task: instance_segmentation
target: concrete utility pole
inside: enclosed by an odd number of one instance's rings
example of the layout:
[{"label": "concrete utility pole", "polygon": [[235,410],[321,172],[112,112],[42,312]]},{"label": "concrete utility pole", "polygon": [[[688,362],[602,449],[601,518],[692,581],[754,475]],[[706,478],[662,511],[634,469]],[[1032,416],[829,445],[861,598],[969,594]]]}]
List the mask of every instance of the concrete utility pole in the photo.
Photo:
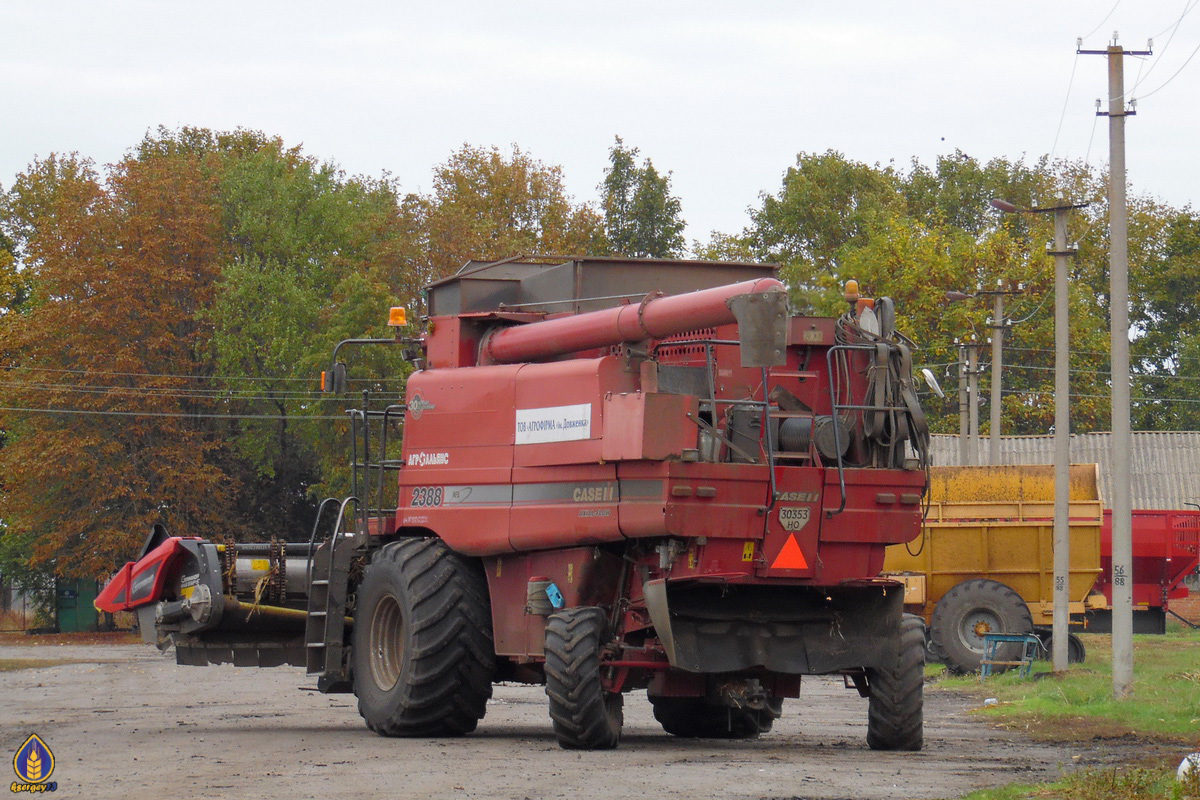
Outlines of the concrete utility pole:
[{"label": "concrete utility pole", "polygon": [[958,347],[959,369],[959,435],[958,439],[959,451],[959,466],[968,465],[970,456],[970,448],[969,435],[970,431],[969,416],[969,405],[970,399],[968,391],[966,345],[956,340]]},{"label": "concrete utility pole", "polygon": [[[989,464],[997,466],[1000,462],[1000,450],[1002,398],[1002,351],[1004,334],[1007,324],[1004,315],[1004,299],[1006,295],[1024,293],[1024,284],[1018,284],[1013,288],[1002,279],[997,279],[996,289],[986,290],[980,288],[973,294],[955,290],[946,292],[946,299],[952,302],[991,296],[993,300],[992,334],[992,377],[990,393],[990,409]],[[979,398],[972,395],[972,400],[977,408]],[[965,436],[965,431],[959,434]],[[966,463],[964,458],[960,463]]]},{"label": "concrete utility pole", "polygon": [[1053,576],[1052,662],[1055,672],[1065,671],[1068,666],[1070,585],[1069,470],[1070,401],[1069,396],[1069,297],[1068,292],[1069,258],[1076,254],[1076,249],[1067,243],[1067,216],[1071,210],[1084,207],[1089,204],[1070,205],[1062,203],[1060,195],[1060,203],[1054,207],[1027,209],[1002,200],[991,200],[992,207],[1007,213],[1054,213],[1055,240],[1046,250],[1055,257],[1055,409],[1054,454],[1055,493],[1053,535]]},{"label": "concrete utility pole", "polygon": [[973,335],[970,340],[954,340],[958,346],[959,362],[959,465],[976,466],[979,461],[978,388],[978,342]]},{"label": "concrete utility pole", "polygon": [[979,373],[978,362],[978,353],[979,343],[973,338],[967,346],[967,365],[968,391],[970,399],[969,408],[969,437],[970,441],[968,465],[974,466],[979,464],[979,403],[978,380]]},{"label": "concrete utility pole", "polygon": [[1117,699],[1126,699],[1132,694],[1133,674],[1132,626],[1132,549],[1130,463],[1130,441],[1129,314],[1125,142],[1125,116],[1134,114],[1134,102],[1126,106],[1123,73],[1124,54],[1150,56],[1153,51],[1126,51],[1116,44],[1117,36],[1114,32],[1112,45],[1103,50],[1077,50],[1077,54],[1105,55],[1108,59],[1108,111],[1097,114],[1109,117],[1110,151],[1109,188],[1110,238],[1110,323],[1112,378],[1112,428],[1111,455],[1113,486],[1112,508],[1113,542],[1112,567],[1113,605],[1112,615],[1113,691]]},{"label": "concrete utility pole", "polygon": [[1004,310],[1003,312],[1005,292],[1001,290],[993,293],[992,346],[992,373],[990,411],[989,446],[989,463],[993,466],[999,465],[1000,461],[1001,416],[1002,406],[1002,348],[1005,326]]},{"label": "concrete utility pole", "polygon": [[1054,566],[1052,637],[1052,665],[1055,672],[1066,671],[1069,663],[1070,547],[1069,512],[1069,439],[1070,435],[1069,364],[1069,329],[1068,258],[1075,255],[1075,248],[1068,249],[1066,217],[1072,206],[1061,206],[1054,209],[1055,236],[1052,253],[1055,259],[1055,417],[1054,452],[1055,474],[1055,512],[1053,528],[1053,546]]}]

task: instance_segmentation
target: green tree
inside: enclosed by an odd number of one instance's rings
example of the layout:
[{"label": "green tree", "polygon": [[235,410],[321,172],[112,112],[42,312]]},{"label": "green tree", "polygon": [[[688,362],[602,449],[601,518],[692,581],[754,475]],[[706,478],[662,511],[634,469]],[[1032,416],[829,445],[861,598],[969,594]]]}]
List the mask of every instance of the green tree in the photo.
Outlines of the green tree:
[{"label": "green tree", "polygon": [[1131,268],[1131,287],[1134,298],[1131,325],[1138,335],[1132,346],[1132,368],[1135,373],[1133,395],[1144,399],[1134,404],[1134,428],[1153,430],[1200,430],[1200,406],[1194,390],[1200,386],[1200,334],[1194,324],[1200,316],[1200,237],[1200,218],[1189,208],[1173,213],[1165,209],[1156,219],[1165,219],[1159,239],[1160,248],[1154,257],[1142,259],[1143,269]]},{"label": "green tree", "polygon": [[605,171],[605,178],[600,187],[604,212],[605,232],[611,253],[629,257],[671,258],[681,256],[685,245],[683,234],[686,223],[680,216],[682,202],[670,192],[670,173],[661,175],[647,157],[639,168],[637,164],[638,148],[626,148],[619,135],[610,151],[610,165]]},{"label": "green tree", "polygon": [[882,168],[848,160],[841,154],[832,150],[820,155],[798,154],[795,165],[785,171],[781,187],[777,193],[760,195],[761,207],[751,212],[752,223],[746,234],[758,259],[783,263],[783,274],[792,289],[793,298],[801,309],[812,308],[818,295],[836,291],[840,264],[848,251],[866,243],[875,224],[886,219],[889,211],[904,213],[904,200],[900,191],[901,179],[891,167]]},{"label": "green tree", "polygon": [[[1004,433],[1047,433],[1053,419],[1053,261],[1043,253],[1043,243],[1053,238],[1051,214],[998,214],[986,202],[996,196],[1026,207],[1053,205],[1060,193],[1074,202],[1092,201],[1093,207],[1072,215],[1069,239],[1081,243],[1072,267],[1072,430],[1102,430],[1108,428],[1107,251],[1103,225],[1105,176],[1079,163],[1038,161],[1032,164],[996,159],[983,164],[959,152],[939,158],[931,168],[914,161],[908,171],[852,162],[834,152],[817,155],[801,154],[776,194],[762,196],[762,207],[752,213],[752,225],[739,236],[713,240],[710,252],[740,254],[748,246],[759,259],[781,261],[798,307],[827,314],[844,308],[841,286],[848,277],[859,280],[867,294],[892,296],[897,302],[902,329],[921,345],[917,360],[956,382],[958,353],[955,341],[975,336],[984,343],[990,335],[991,304],[985,297],[948,305],[944,295],[948,290],[971,291],[1024,283],[1025,293],[1009,301],[1006,317],[1021,321],[1005,333]],[[1161,212],[1137,200],[1131,226],[1131,265],[1153,264]],[[935,430],[957,430],[956,397],[941,401],[929,396]],[[984,374],[981,384],[985,433],[990,378],[983,346]]]}]

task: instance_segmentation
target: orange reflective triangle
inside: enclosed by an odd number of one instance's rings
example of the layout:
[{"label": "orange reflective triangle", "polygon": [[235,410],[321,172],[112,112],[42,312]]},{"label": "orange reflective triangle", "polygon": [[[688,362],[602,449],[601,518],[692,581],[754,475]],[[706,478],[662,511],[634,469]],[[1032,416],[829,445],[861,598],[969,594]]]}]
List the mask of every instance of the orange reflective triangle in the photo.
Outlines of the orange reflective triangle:
[{"label": "orange reflective triangle", "polygon": [[772,569],[808,569],[809,565],[794,535],[790,534],[787,540],[771,566]]}]

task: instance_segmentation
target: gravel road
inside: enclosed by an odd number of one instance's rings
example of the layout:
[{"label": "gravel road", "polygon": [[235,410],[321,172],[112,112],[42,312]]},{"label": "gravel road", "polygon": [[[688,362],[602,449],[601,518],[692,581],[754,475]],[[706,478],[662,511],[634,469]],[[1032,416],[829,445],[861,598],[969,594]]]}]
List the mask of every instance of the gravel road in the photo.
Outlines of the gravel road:
[{"label": "gravel road", "polygon": [[622,746],[607,752],[567,752],[556,747],[541,687],[499,686],[477,733],[461,739],[425,740],[384,739],[368,731],[359,718],[352,695],[320,695],[300,669],[182,668],[150,646],[0,646],[0,659],[44,659],[61,664],[0,672],[0,763],[7,763],[28,734],[37,732],[54,753],[57,797],[282,798],[648,798],[948,798],[1001,783],[1046,781],[1075,766],[1107,762],[1120,755],[1104,745],[1086,748],[1045,745],[993,727],[969,712],[978,701],[942,691],[927,691],[924,752],[898,754],[870,752],[865,743],[866,701],[841,686],[840,680],[806,679],[802,699],[788,700],[774,730],[756,741],[681,740],[665,735],[642,694],[627,696]]}]

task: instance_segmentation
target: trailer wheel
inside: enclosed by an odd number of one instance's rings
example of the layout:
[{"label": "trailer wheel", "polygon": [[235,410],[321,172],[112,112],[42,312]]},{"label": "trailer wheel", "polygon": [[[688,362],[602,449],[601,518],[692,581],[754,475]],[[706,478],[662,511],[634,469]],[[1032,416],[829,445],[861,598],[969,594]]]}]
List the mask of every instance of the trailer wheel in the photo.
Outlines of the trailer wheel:
[{"label": "trailer wheel", "polygon": [[[977,671],[981,666],[987,633],[1027,634],[1033,631],[1032,618],[1027,604],[1014,590],[998,582],[984,579],[975,579],[956,585],[944,595],[935,608],[931,621],[933,647],[939,658],[953,673],[967,673]],[[996,650],[1000,660],[1015,661],[1020,656],[1020,644],[1003,644]],[[1003,671],[1007,667],[997,666],[996,671]]]},{"label": "trailer wheel", "polygon": [[771,730],[773,723],[781,714],[783,699],[771,698],[766,709],[734,708],[709,703],[699,697],[662,697],[650,696],[655,718],[668,734],[683,738],[752,739]]},{"label": "trailer wheel", "polygon": [[372,560],[359,587],[352,650],[354,690],[359,702],[359,711],[370,729],[384,736],[457,736],[473,731],[484,714],[492,692],[494,653],[486,579],[476,564],[452,551],[439,539],[405,539],[384,546]]},{"label": "trailer wheel", "polygon": [[[1082,640],[1076,634],[1068,632],[1068,664],[1084,663],[1086,659],[1086,648]],[[1051,629],[1038,628],[1035,632],[1041,641],[1042,650],[1039,654],[1039,660],[1053,661],[1053,637]]]},{"label": "trailer wheel", "polygon": [[607,624],[605,612],[597,607],[577,607],[556,612],[548,617],[545,633],[545,658],[546,689],[554,732],[561,748],[595,750],[616,748],[619,740],[623,721],[623,695],[605,690],[600,675],[600,653]]},{"label": "trailer wheel", "polygon": [[893,750],[920,751],[923,746],[923,697],[925,650],[924,621],[918,616],[905,614],[901,621],[896,663],[889,669],[870,669],[867,674],[870,690],[867,738],[868,746],[874,750]]}]

